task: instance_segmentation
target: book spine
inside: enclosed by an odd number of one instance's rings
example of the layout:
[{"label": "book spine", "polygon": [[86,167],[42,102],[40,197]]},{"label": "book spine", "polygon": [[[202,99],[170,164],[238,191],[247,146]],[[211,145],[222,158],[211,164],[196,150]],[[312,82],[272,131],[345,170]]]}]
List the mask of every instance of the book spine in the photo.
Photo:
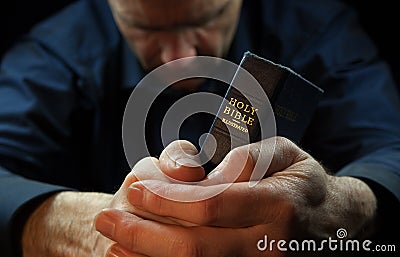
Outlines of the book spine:
[{"label": "book spine", "polygon": [[242,59],[240,66],[249,72],[258,82],[268,99],[263,99],[256,91],[242,86],[245,82],[239,72],[235,75],[220,107],[209,133],[202,145],[200,155],[203,160],[208,160],[203,167],[209,172],[219,164],[231,149],[242,145],[259,141],[275,135],[283,136],[295,142],[299,143],[311,119],[318,102],[322,95],[323,91],[311,83],[289,69],[247,52]]}]

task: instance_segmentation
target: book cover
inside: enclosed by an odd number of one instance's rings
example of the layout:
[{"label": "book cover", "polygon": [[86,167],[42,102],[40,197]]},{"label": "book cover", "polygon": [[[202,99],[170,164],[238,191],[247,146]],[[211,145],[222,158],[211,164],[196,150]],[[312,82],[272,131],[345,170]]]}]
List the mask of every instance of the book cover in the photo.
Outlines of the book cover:
[{"label": "book cover", "polygon": [[[249,79],[239,68],[230,85],[209,132],[213,137],[207,136],[202,145],[200,155],[202,159],[206,160],[205,169],[209,172],[219,164],[230,150],[241,145],[256,142],[275,135],[283,136],[297,143],[301,140],[317,106],[319,101],[323,94],[323,90],[318,87],[287,67],[272,62],[250,52],[246,52],[239,66],[251,74],[259,84],[249,83]],[[264,95],[259,92],[257,86],[262,88]]]}]

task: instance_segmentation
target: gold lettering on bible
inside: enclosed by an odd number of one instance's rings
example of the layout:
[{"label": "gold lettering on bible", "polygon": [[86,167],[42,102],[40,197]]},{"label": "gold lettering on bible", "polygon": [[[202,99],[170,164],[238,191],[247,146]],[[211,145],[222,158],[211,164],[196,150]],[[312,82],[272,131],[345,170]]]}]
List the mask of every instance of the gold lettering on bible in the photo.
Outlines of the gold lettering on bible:
[{"label": "gold lettering on bible", "polygon": [[250,105],[237,100],[237,99],[232,97],[231,99],[230,97],[229,105],[225,106],[223,113],[230,116],[232,120],[232,121],[225,119],[225,118],[221,120],[226,124],[240,130],[244,132],[248,132],[248,128],[238,125],[238,124],[242,123],[246,126],[252,126],[255,119],[254,115],[255,116],[257,109]]}]

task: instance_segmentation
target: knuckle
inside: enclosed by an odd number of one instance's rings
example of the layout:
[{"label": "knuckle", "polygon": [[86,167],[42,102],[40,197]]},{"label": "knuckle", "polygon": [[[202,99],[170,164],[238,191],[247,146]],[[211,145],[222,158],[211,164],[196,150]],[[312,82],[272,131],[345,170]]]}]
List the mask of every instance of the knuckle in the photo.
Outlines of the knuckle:
[{"label": "knuckle", "polygon": [[158,163],[158,159],[154,157],[145,157],[137,162],[132,169],[130,173],[131,173],[134,175],[146,174],[146,172],[148,173],[149,168],[153,167],[154,169],[157,165],[156,164]]},{"label": "knuckle", "polygon": [[152,184],[151,189],[147,189],[143,191],[143,200],[142,202],[143,208],[149,211],[162,216],[168,215],[172,214],[168,212],[170,212],[175,208],[171,204],[172,199],[180,199],[176,197],[176,193],[173,188],[170,184]]},{"label": "knuckle", "polygon": [[220,210],[223,206],[222,205],[223,201],[221,195],[223,194],[221,194],[206,200],[204,200],[201,206],[202,211],[198,213],[200,213],[201,214],[199,218],[200,224],[203,225],[213,225],[217,223],[219,221],[220,217]]},{"label": "knuckle", "polygon": [[184,238],[181,238],[181,240],[176,240],[171,244],[170,253],[171,254],[167,256],[186,257],[202,257],[203,255],[201,249],[202,249],[199,244],[198,240],[193,237],[188,236]]},{"label": "knuckle", "polygon": [[143,202],[142,203],[144,208],[148,210],[157,214],[162,215],[163,213],[163,198],[160,196],[163,195],[164,189],[159,189],[159,191],[155,192],[153,192],[149,190],[144,190],[143,198]]},{"label": "knuckle", "polygon": [[230,157],[230,158],[234,158],[242,156],[245,153],[247,153],[246,149],[247,145],[244,146],[240,147],[233,148],[229,153]]},{"label": "knuckle", "polygon": [[276,140],[276,144],[295,144],[292,141],[285,137],[281,136],[276,136],[275,139]]},{"label": "knuckle", "polygon": [[121,220],[119,226],[116,226],[116,232],[117,238],[116,238],[121,244],[127,248],[132,250],[137,249],[138,245],[138,238],[140,237],[140,233],[137,228],[136,223],[136,222],[132,223],[131,221],[125,220]]},{"label": "knuckle", "polygon": [[157,161],[157,158],[153,157],[147,157],[143,158],[136,163],[132,169],[132,171],[142,170],[139,168],[142,167],[144,164],[146,167],[146,164],[153,163]]},{"label": "knuckle", "polygon": [[137,176],[136,176],[134,168],[133,168],[126,176],[122,185],[122,187],[127,187],[133,183],[138,181]]}]

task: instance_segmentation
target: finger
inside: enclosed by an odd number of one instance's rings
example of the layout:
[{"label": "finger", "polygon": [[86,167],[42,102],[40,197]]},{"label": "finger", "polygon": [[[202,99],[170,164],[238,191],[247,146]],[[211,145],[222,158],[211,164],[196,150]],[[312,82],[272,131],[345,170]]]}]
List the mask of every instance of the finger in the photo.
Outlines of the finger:
[{"label": "finger", "polygon": [[119,250],[123,249],[125,252],[145,255],[155,257],[195,256],[201,256],[214,257],[240,255],[244,248],[243,243],[250,233],[240,230],[234,231],[231,229],[207,227],[194,227],[186,228],[179,226],[169,225],[141,219],[129,213],[112,209],[102,211],[97,217],[95,221],[96,229],[105,236],[118,243]]},{"label": "finger", "polygon": [[281,171],[290,167],[295,164],[303,161],[308,158],[311,158],[311,156],[300,148],[293,142],[285,137],[280,137],[275,137],[263,140],[254,144],[254,147],[250,148],[250,153],[252,157],[256,162],[262,159],[268,159],[268,157],[272,157],[267,170],[266,176],[272,175],[274,173]]},{"label": "finger", "polygon": [[120,245],[118,244],[113,244],[108,250],[106,254],[106,257],[147,257],[149,256],[137,253],[132,252],[126,249]]},{"label": "finger", "polygon": [[200,185],[209,185],[248,181],[256,181],[288,168],[294,164],[300,162],[310,156],[305,152],[303,151],[290,140],[283,137],[272,137],[259,142],[234,148],[224,159],[208,176],[206,180],[200,182]]},{"label": "finger", "polygon": [[[289,191],[293,183],[286,181],[292,179],[290,172],[292,166],[296,173],[306,173],[307,166],[302,165],[309,156],[292,142],[284,138],[278,137],[254,144],[248,149],[252,159],[263,162],[271,154],[272,158],[269,166],[265,167],[267,178],[262,180],[255,186],[250,187],[248,183],[241,182],[230,184],[220,184],[208,186],[168,184],[154,181],[145,181],[141,184],[135,183],[128,190],[128,201],[142,209],[157,215],[172,217],[178,219],[201,225],[207,225],[239,227],[271,222],[285,209],[290,213],[291,205]],[[275,176],[278,172],[289,175],[289,179]],[[302,174],[296,174],[300,179]],[[271,144],[276,145],[272,150]],[[221,172],[230,172],[225,169]]]},{"label": "finger", "polygon": [[198,185],[204,185],[202,186],[221,184],[237,182],[249,181],[251,175],[254,167],[253,159],[249,153],[249,145],[238,147],[230,151],[220,164],[211,172],[207,176],[204,180],[198,183]]},{"label": "finger", "polygon": [[105,256],[108,257],[147,257],[149,256],[137,253],[132,252],[126,249],[120,245],[118,244],[113,244],[108,250]]},{"label": "finger", "polygon": [[169,181],[168,177],[161,171],[160,164],[158,159],[153,157],[147,157],[138,161],[132,169],[130,173],[127,175],[122,185],[122,188],[127,187],[131,184],[140,180],[147,180],[151,179],[154,180]]},{"label": "finger", "polygon": [[[153,242],[157,241],[161,243],[167,240],[164,236],[157,238],[156,234],[153,233],[158,226],[160,230],[163,230],[163,226],[159,226],[156,222],[145,220],[129,213],[113,209],[107,209],[98,214],[95,220],[95,224],[96,230],[106,237],[116,242],[126,250],[140,254],[152,253],[151,257],[161,253],[152,251],[154,247]],[[116,250],[123,250],[120,248]]]},{"label": "finger", "polygon": [[163,151],[160,156],[160,167],[163,172],[168,176],[173,179],[186,182],[194,182],[202,180],[204,178],[205,174],[204,168],[200,164],[200,159],[196,147],[188,141],[184,140],[178,140],[169,144]]},{"label": "finger", "polygon": [[[131,184],[140,180],[144,180],[153,179],[162,181],[169,182],[169,179],[161,172],[158,159],[151,157],[146,157],[137,162],[130,173],[126,177],[122,185],[119,190],[116,194],[126,196],[127,192],[126,191]],[[153,220],[165,223],[172,224],[179,224],[189,226],[194,224],[182,222],[172,219],[164,217],[159,216],[136,207],[135,205],[125,204],[123,202],[116,206],[112,206],[124,210],[146,219]]]},{"label": "finger", "polygon": [[[274,220],[281,210],[286,209],[283,193],[274,184],[265,179],[254,187],[249,187],[248,183],[244,182],[234,183],[227,186],[222,184],[205,187],[190,185],[165,183],[160,181],[143,181],[139,183],[134,183],[128,190],[128,201],[141,209],[156,215],[171,217],[200,225],[230,227],[245,227],[258,224],[268,223]],[[184,196],[191,197],[196,196],[205,200],[192,202],[186,201],[182,201]],[[210,197],[213,193],[214,197]]]}]

